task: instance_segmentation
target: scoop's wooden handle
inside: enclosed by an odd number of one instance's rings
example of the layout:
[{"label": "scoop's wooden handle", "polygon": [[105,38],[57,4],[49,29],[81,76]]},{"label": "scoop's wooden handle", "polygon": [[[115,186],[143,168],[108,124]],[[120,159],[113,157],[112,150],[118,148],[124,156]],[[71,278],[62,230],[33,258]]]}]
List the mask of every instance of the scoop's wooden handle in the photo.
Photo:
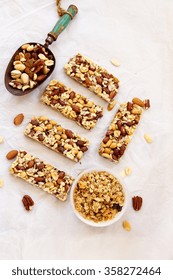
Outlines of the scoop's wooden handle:
[{"label": "scoop's wooden handle", "polygon": [[55,41],[60,34],[67,26],[77,13],[78,11],[77,7],[74,5],[70,5],[67,10],[67,11],[58,21],[54,27],[51,32],[49,32],[47,37],[45,41],[45,44],[47,47]]}]

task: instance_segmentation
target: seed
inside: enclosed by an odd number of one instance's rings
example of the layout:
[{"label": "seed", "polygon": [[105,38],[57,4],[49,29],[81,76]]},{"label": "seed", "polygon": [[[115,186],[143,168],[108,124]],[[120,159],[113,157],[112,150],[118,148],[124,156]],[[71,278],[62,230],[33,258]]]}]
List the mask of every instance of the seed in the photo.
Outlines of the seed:
[{"label": "seed", "polygon": [[144,107],[145,106],[144,102],[140,99],[136,97],[132,99],[132,102],[137,105],[141,107]]},{"label": "seed", "polygon": [[86,142],[81,140],[79,140],[76,142],[77,146],[81,147],[85,145]]},{"label": "seed", "polygon": [[46,60],[45,63],[46,66],[50,66],[54,65],[54,61],[52,60]]},{"label": "seed", "polygon": [[39,134],[38,137],[39,141],[43,141],[44,139],[44,138],[43,134]]},{"label": "seed", "polygon": [[118,66],[116,67],[120,66],[120,62],[116,59],[114,58],[115,59],[111,59],[111,63],[115,66]]},{"label": "seed", "polygon": [[47,59],[45,55],[41,53],[37,56],[41,59],[44,60],[46,60]]},{"label": "seed", "polygon": [[73,110],[77,113],[80,113],[80,109],[77,105],[73,105],[71,106]]},{"label": "seed", "polygon": [[3,187],[4,185],[4,180],[2,179],[0,179],[0,187]]},{"label": "seed", "polygon": [[0,136],[0,144],[3,143],[3,138],[4,137]]},{"label": "seed", "polygon": [[72,148],[72,146],[68,144],[65,144],[64,147],[66,150],[71,150]]},{"label": "seed", "polygon": [[73,139],[73,134],[71,130],[65,130],[65,133],[67,137],[71,139],[72,137]]},{"label": "seed", "polygon": [[109,137],[107,135],[103,140],[104,145],[105,144],[109,141]]},{"label": "seed", "polygon": [[126,129],[122,126],[120,130],[123,137],[124,136],[126,135]]},{"label": "seed", "polygon": [[32,168],[33,167],[35,163],[34,160],[32,160],[28,162],[28,168]]},{"label": "seed", "polygon": [[112,99],[115,97],[116,93],[115,91],[111,91],[109,96],[111,100]]},{"label": "seed", "polygon": [[107,109],[109,111],[110,111],[115,107],[116,103],[115,99],[114,101],[108,104]]},{"label": "seed", "polygon": [[74,99],[76,94],[75,93],[73,90],[71,93],[70,91],[70,99],[74,100],[72,99]]},{"label": "seed", "polygon": [[43,72],[45,75],[51,70],[46,66],[44,65],[43,68]]},{"label": "seed", "polygon": [[81,150],[83,153],[87,151],[88,149],[88,147],[84,146],[80,148],[82,149]]},{"label": "seed", "polygon": [[14,119],[14,123],[16,126],[20,125],[23,121],[24,120],[24,116],[21,112],[21,114],[18,114]]},{"label": "seed", "polygon": [[125,220],[124,222],[123,220],[123,228],[127,231],[131,231],[131,226],[129,222]]},{"label": "seed", "polygon": [[49,84],[51,86],[56,85],[57,84],[57,80],[51,80]]},{"label": "seed", "polygon": [[31,87],[28,85],[26,85],[22,87],[22,91],[24,91],[29,88]]},{"label": "seed", "polygon": [[82,150],[81,152],[80,150],[77,155],[77,158],[80,160],[82,158],[83,154]]},{"label": "seed", "polygon": [[23,44],[21,48],[24,50],[26,49],[31,45],[29,44],[24,44],[24,46]]},{"label": "seed", "polygon": [[56,135],[55,136],[56,140],[60,140],[60,138],[61,138],[59,134],[58,134]]},{"label": "seed", "polygon": [[146,134],[144,134],[144,137],[147,143],[152,143],[152,139],[150,135]]},{"label": "seed", "polygon": [[22,73],[18,70],[12,70],[11,73],[11,77],[15,79],[20,78],[21,74]]},{"label": "seed", "polygon": [[131,175],[132,171],[133,170],[129,167],[126,167],[125,169],[125,173],[127,176]]},{"label": "seed", "polygon": [[41,127],[35,127],[34,129],[35,131],[39,131],[42,132],[43,130],[43,128]]},{"label": "seed", "polygon": [[150,101],[151,100],[147,99],[144,101],[145,105],[145,109],[149,109],[150,107]]},{"label": "seed", "polygon": [[48,124],[46,127],[46,129],[50,130],[51,128],[52,130],[52,124]]},{"label": "seed", "polygon": [[34,47],[33,45],[29,45],[26,50],[29,51],[27,52],[33,51]]},{"label": "seed", "polygon": [[61,171],[60,170],[59,177],[61,179],[63,179],[65,175],[65,172]]},{"label": "seed", "polygon": [[24,73],[22,73],[21,78],[22,82],[24,85],[28,85],[29,83],[29,78],[28,74]]},{"label": "seed", "polygon": [[25,66],[25,65],[21,63],[19,64],[14,65],[14,67],[15,69],[20,71],[24,71],[26,67]]},{"label": "seed", "polygon": [[6,158],[9,160],[13,159],[17,156],[18,152],[17,150],[11,150],[11,151],[7,153]]},{"label": "seed", "polygon": [[130,111],[133,109],[133,104],[130,102],[128,102],[127,105],[127,110]]}]

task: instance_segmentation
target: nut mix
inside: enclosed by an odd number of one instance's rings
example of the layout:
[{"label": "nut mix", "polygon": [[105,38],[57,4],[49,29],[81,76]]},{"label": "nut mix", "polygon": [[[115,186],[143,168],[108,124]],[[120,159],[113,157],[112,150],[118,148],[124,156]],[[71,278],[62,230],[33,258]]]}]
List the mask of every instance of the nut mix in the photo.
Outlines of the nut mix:
[{"label": "nut mix", "polygon": [[43,81],[47,76],[51,68],[54,64],[53,56],[47,52],[45,48],[39,44],[24,44],[21,48],[18,54],[15,56],[13,64],[13,69],[11,72],[11,76],[12,80],[9,83],[9,85],[20,90],[25,91],[25,90],[34,88],[38,83]]},{"label": "nut mix", "polygon": [[124,204],[124,200],[125,198],[122,186],[118,180],[112,175],[105,171],[95,171],[93,172],[87,173],[82,176],[75,187],[73,196],[75,209],[86,219],[91,220],[97,223],[107,221],[113,219],[117,214],[117,213],[121,211]]},{"label": "nut mix", "polygon": [[139,105],[129,102],[120,105],[119,109],[110,125],[103,140],[102,141],[99,148],[99,153],[101,156],[109,159],[116,162],[120,160],[120,159],[123,155],[129,142],[130,142],[136,128],[137,128],[140,118],[142,114],[142,109]]},{"label": "nut mix", "polygon": [[26,181],[32,185],[37,187],[53,195],[62,201],[64,201],[67,199],[67,195],[70,189],[74,179],[63,171],[59,170],[51,165],[30,154],[25,151],[19,151],[16,159],[12,164],[10,169],[10,173],[17,177],[21,178]]},{"label": "nut mix", "polygon": [[25,135],[29,137],[46,146],[56,152],[62,154],[68,158],[76,162],[77,162],[82,158],[84,154],[88,149],[89,145],[89,141],[86,139],[77,135],[70,130],[66,129],[62,127],[53,120],[49,120],[48,118],[44,116],[39,116],[41,117],[37,117],[33,118],[27,126],[25,130]]},{"label": "nut mix", "polygon": [[87,88],[106,101],[109,102],[113,101],[113,100],[116,95],[118,91],[119,85],[119,80],[111,74],[106,71],[108,70],[106,70],[87,58],[86,58],[80,54],[77,54],[77,55],[70,59],[70,61],[65,66],[65,70],[66,74]]},{"label": "nut mix", "polygon": [[80,94],[75,92],[71,89],[67,87],[63,84],[56,80],[52,80],[46,88],[41,98],[42,102],[56,110],[61,112],[64,116],[77,122],[77,124],[85,128],[86,129],[92,129],[96,124],[97,120],[103,116],[103,108],[95,104],[84,96],[80,95]]},{"label": "nut mix", "polygon": [[28,195],[24,195],[22,199],[22,202],[26,210],[29,211],[31,210],[34,204],[34,202],[30,196]]}]

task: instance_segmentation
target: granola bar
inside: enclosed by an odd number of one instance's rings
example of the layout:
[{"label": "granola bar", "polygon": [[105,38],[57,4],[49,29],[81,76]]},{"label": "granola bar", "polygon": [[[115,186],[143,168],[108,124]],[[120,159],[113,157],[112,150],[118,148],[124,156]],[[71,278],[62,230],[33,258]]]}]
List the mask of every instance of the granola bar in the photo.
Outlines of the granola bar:
[{"label": "granola bar", "polygon": [[52,80],[46,88],[41,98],[41,101],[47,105],[51,107],[57,111],[61,112],[64,116],[77,122],[77,124],[89,130],[95,127],[97,120],[103,116],[103,108],[95,104],[84,96],[80,95],[80,94],[75,92],[71,89],[67,87],[63,84],[56,80]]},{"label": "granola bar", "polygon": [[120,159],[124,153],[129,142],[130,142],[136,128],[137,128],[139,122],[143,111],[141,107],[139,105],[129,102],[121,104],[118,111],[114,117],[109,127],[103,140],[100,145],[99,149],[99,153],[101,156],[109,159],[116,162],[120,160]]},{"label": "granola bar", "polygon": [[12,164],[10,168],[10,173],[15,176],[21,178],[26,181],[32,185],[37,187],[53,195],[62,201],[64,201],[67,199],[67,195],[69,191],[74,180],[71,176],[67,175],[64,171],[61,171],[49,164],[32,155],[25,151],[19,151],[16,159]]},{"label": "granola bar", "polygon": [[74,133],[70,130],[64,128],[53,120],[49,120],[48,118],[44,116],[39,116],[41,117],[35,117],[31,119],[25,130],[24,134],[29,137],[33,139],[46,146],[54,151],[62,154],[68,158],[76,162],[78,162],[82,157],[84,153],[88,150],[89,142],[88,140],[82,137],[81,137]]},{"label": "granola bar", "polygon": [[65,70],[66,74],[84,86],[109,103],[112,102],[118,91],[119,85],[119,80],[111,74],[106,71],[108,70],[106,70],[87,58],[86,58],[80,54],[77,54],[77,55],[70,59],[70,61],[65,66]]}]

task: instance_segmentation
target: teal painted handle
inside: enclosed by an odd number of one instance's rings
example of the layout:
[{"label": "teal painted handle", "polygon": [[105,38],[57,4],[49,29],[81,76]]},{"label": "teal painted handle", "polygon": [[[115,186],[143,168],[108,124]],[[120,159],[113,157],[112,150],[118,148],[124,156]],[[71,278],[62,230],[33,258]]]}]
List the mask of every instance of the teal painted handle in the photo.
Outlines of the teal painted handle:
[{"label": "teal painted handle", "polygon": [[54,27],[51,32],[48,33],[48,36],[46,40],[46,45],[48,45],[55,41],[60,34],[68,25],[75,15],[77,14],[78,10],[76,6],[72,5],[71,4],[67,10],[67,14],[66,12],[59,20]]}]

